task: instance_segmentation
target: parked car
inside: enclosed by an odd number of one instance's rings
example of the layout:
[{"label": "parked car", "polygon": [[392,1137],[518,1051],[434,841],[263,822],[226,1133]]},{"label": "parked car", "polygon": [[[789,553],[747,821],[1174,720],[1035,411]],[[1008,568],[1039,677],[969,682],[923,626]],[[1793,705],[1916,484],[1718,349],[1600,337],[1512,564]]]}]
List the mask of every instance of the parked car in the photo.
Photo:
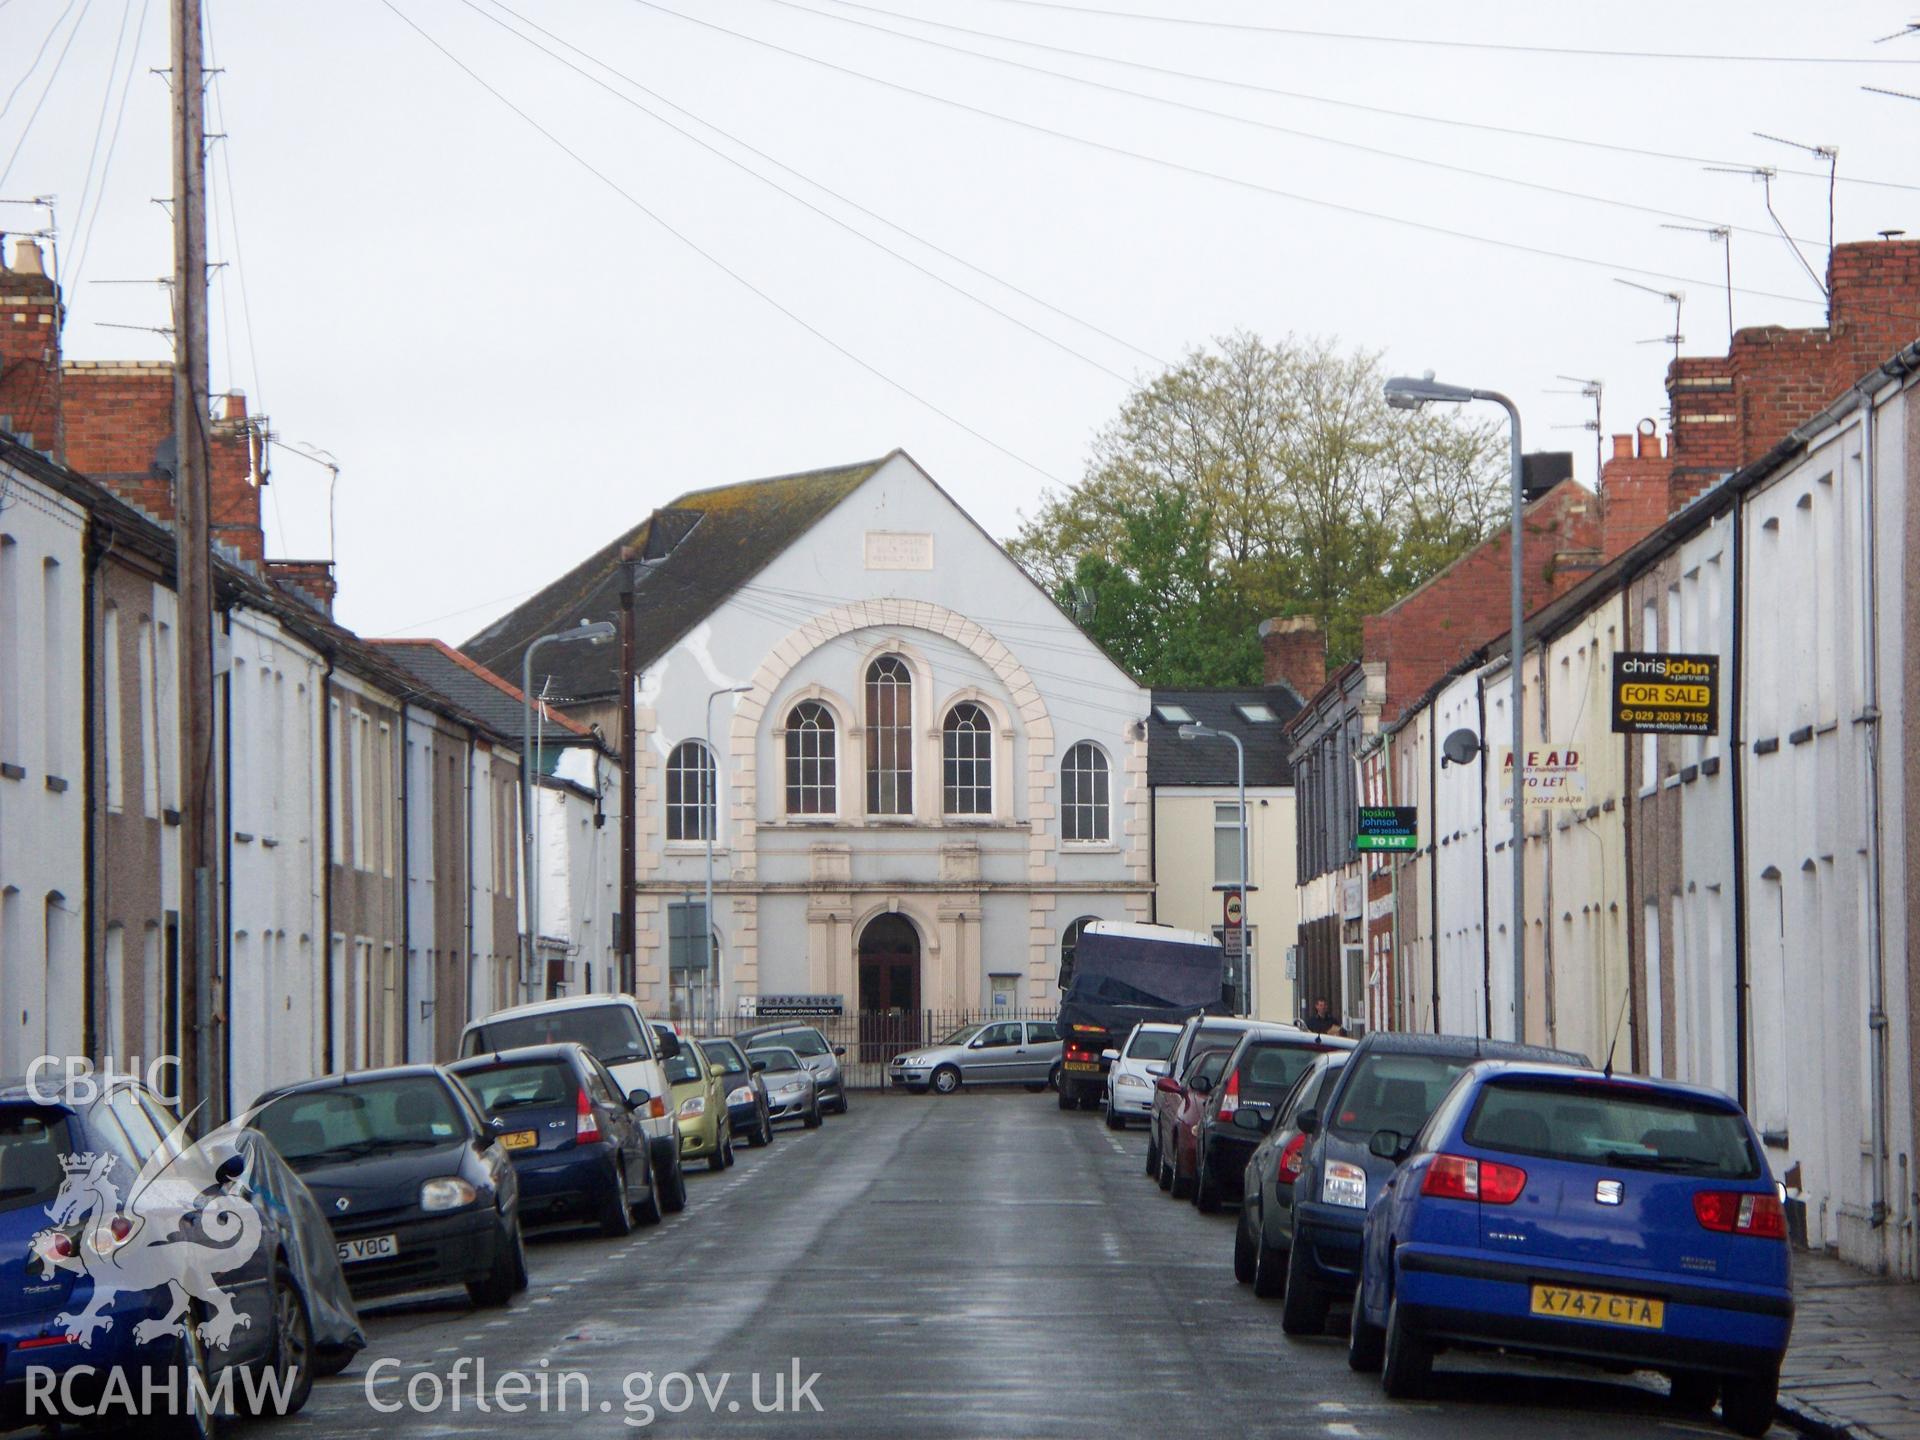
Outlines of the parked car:
[{"label": "parked car", "polygon": [[1225,1049],[1204,1049],[1193,1052],[1183,1073],[1177,1078],[1168,1075],[1157,1081],[1149,1153],[1157,1157],[1154,1173],[1160,1188],[1178,1198],[1186,1198],[1191,1189],[1195,1172],[1194,1140],[1197,1124],[1209,1094],[1220,1077],[1230,1052]]},{"label": "parked car", "polygon": [[649,1141],[637,1118],[634,1097],[623,1095],[611,1073],[582,1044],[568,1043],[520,1048],[467,1058],[448,1067],[470,1090],[519,1174],[519,1212],[525,1225],[594,1220],[609,1237],[628,1234],[636,1218],[651,1225],[662,1217],[653,1182]]},{"label": "parked car", "polygon": [[916,1093],[952,1094],[963,1084],[1019,1083],[1036,1093],[1057,1082],[1062,1049],[1058,1026],[1053,1022],[1012,1020],[971,1024],[960,1027],[935,1045],[896,1056],[889,1067],[890,1083]]},{"label": "parked car", "polygon": [[813,1076],[822,1104],[834,1114],[847,1114],[848,1102],[841,1061],[846,1047],[832,1044],[817,1027],[806,1023],[785,1022],[756,1027],[736,1034],[735,1038],[745,1051],[777,1045],[793,1051]]},{"label": "parked car", "polygon": [[671,1029],[659,1036],[648,1023],[634,997],[620,994],[592,994],[533,1003],[500,1010],[466,1026],[460,1046],[462,1057],[538,1044],[573,1042],[582,1044],[611,1071],[623,1096],[642,1089],[649,1098],[636,1113],[648,1137],[654,1185],[663,1212],[677,1213],[685,1207],[686,1194],[678,1128],[670,1109],[670,1088],[663,1067],[680,1046]]},{"label": "parked car", "polygon": [[516,1169],[500,1139],[465,1087],[441,1066],[416,1064],[321,1077],[271,1091],[256,1100],[256,1124],[318,1199],[329,1221],[355,1299],[463,1284],[476,1305],[504,1306],[527,1285]]},{"label": "parked car", "polygon": [[733,1134],[745,1138],[749,1146],[758,1147],[770,1144],[773,1134],[768,1097],[763,1077],[753,1072],[744,1052],[734,1040],[726,1038],[708,1038],[696,1042],[715,1070],[724,1077],[725,1097]]},{"label": "parked car", "polygon": [[799,1118],[808,1129],[819,1128],[822,1123],[821,1103],[814,1074],[790,1048],[782,1046],[766,1046],[749,1049],[745,1052],[753,1072],[762,1078],[768,1094],[770,1119],[775,1122]]},{"label": "parked car", "polygon": [[[256,1157],[244,1132],[228,1132],[233,1148],[215,1161],[212,1146],[190,1147],[175,1118],[151,1091],[134,1081],[114,1079],[84,1089],[47,1082],[0,1081],[0,1430],[57,1420],[57,1415],[26,1413],[28,1369],[56,1370],[55,1401],[93,1409],[114,1398],[110,1386],[138,1398],[149,1379],[183,1397],[190,1372],[212,1387],[225,1370],[244,1368],[287,1375],[285,1414],[302,1408],[312,1387],[314,1343],[303,1273],[325,1273],[326,1251],[313,1255],[290,1211],[260,1186],[272,1182],[270,1155]],[[192,1241],[176,1235],[185,1226],[260,1237],[256,1246],[231,1246],[243,1259],[231,1269],[192,1266],[189,1255],[167,1253]],[[108,1409],[146,1434],[193,1436],[203,1428],[184,1400],[179,1414]],[[197,1309],[176,1317],[172,1312],[187,1301],[174,1277],[184,1277]],[[175,1318],[185,1319],[184,1334],[172,1333]],[[354,1323],[350,1342],[364,1343]]]},{"label": "parked car", "polygon": [[1487,1348],[1665,1371],[1675,1399],[1688,1410],[1709,1411],[1717,1393],[1724,1422],[1745,1436],[1769,1431],[1794,1311],[1783,1204],[1756,1133],[1733,1099],[1701,1087],[1530,1064],[1487,1062],[1466,1069],[1420,1134],[1383,1124],[1369,1137],[1372,1154],[1401,1162],[1366,1220],[1363,1271],[1350,1330],[1349,1361],[1357,1371],[1381,1370],[1390,1397],[1411,1397],[1425,1386],[1435,1353],[1447,1348]]},{"label": "parked car", "polygon": [[706,1159],[710,1170],[721,1171],[734,1164],[733,1135],[722,1076],[713,1068],[698,1044],[683,1043],[675,1056],[664,1064],[672,1088],[672,1103],[680,1133],[682,1160]]},{"label": "parked car", "polygon": [[1157,1081],[1149,1124],[1147,1174],[1158,1175],[1161,1162],[1161,1085],[1167,1077],[1180,1078],[1186,1074],[1195,1055],[1204,1050],[1230,1052],[1243,1036],[1249,1033],[1306,1034],[1292,1025],[1241,1018],[1200,1014],[1189,1018],[1181,1026],[1162,1076]]},{"label": "parked car", "polygon": [[1334,1049],[1316,1058],[1277,1107],[1275,1119],[1249,1159],[1243,1173],[1242,1198],[1233,1251],[1233,1265],[1236,1281],[1253,1284],[1255,1294],[1263,1299],[1277,1299],[1284,1293],[1287,1259],[1285,1249],[1275,1249],[1264,1237],[1285,1232],[1276,1212],[1290,1208],[1308,1134],[1299,1127],[1299,1117],[1310,1110],[1319,1113],[1351,1052]]},{"label": "parked car", "polygon": [[1248,1030],[1229,1054],[1220,1078],[1206,1098],[1195,1129],[1195,1169],[1191,1197],[1203,1214],[1217,1212],[1223,1203],[1239,1201],[1246,1163],[1274,1119],[1273,1105],[1284,1098],[1319,1055],[1352,1049],[1357,1041],[1300,1031],[1277,1034]]},{"label": "parked car", "polygon": [[1302,1111],[1294,1122],[1306,1135],[1291,1205],[1263,1215],[1263,1244],[1288,1256],[1281,1328],[1291,1336],[1323,1332],[1331,1299],[1349,1297],[1357,1284],[1363,1223],[1368,1208],[1392,1173],[1394,1162],[1369,1151],[1371,1136],[1381,1129],[1412,1136],[1420,1130],[1459,1074],[1479,1059],[1498,1058],[1587,1067],[1585,1056],[1475,1037],[1374,1032],[1358,1043],[1322,1109]]},{"label": "parked car", "polygon": [[1123,1130],[1132,1118],[1149,1118],[1152,1113],[1155,1081],[1167,1072],[1167,1063],[1183,1026],[1169,1023],[1143,1022],[1135,1025],[1118,1048],[1103,1052],[1101,1058],[1109,1064],[1104,1087],[1105,1118],[1108,1129]]}]

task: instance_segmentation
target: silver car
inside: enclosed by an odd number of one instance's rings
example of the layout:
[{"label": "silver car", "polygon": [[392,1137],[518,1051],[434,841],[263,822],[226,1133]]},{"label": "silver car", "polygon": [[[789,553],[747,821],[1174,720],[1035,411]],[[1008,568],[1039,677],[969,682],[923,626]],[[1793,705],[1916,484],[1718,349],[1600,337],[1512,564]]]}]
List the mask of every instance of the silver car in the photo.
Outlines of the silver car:
[{"label": "silver car", "polygon": [[799,1119],[808,1128],[818,1128],[823,1124],[820,1099],[814,1075],[792,1049],[782,1046],[756,1046],[745,1051],[752,1071],[760,1076],[766,1086],[770,1124]]},{"label": "silver car", "polygon": [[898,1055],[889,1068],[890,1083],[920,1094],[930,1088],[938,1094],[951,1094],[963,1084],[1021,1083],[1035,1093],[1056,1082],[1063,1046],[1055,1022],[1023,1021],[998,1021],[964,1025],[935,1045]]},{"label": "silver car", "polygon": [[791,1049],[813,1075],[822,1106],[831,1113],[846,1114],[848,1110],[846,1086],[841,1064],[846,1047],[831,1043],[817,1027],[806,1023],[787,1022],[766,1025],[739,1032],[733,1037],[744,1048],[784,1047]]}]

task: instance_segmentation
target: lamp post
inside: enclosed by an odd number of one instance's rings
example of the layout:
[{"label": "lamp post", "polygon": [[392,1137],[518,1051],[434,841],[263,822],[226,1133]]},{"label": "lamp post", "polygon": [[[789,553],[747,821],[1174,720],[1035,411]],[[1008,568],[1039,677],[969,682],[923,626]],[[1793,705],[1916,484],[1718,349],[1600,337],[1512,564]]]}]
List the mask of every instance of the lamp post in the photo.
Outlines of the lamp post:
[{"label": "lamp post", "polygon": [[723,695],[747,693],[752,687],[744,685],[718,688],[707,695],[703,736],[707,759],[713,770],[714,791],[702,819],[705,838],[705,892],[703,918],[707,939],[705,968],[708,973],[708,1021],[717,1018],[715,1010],[719,985],[718,959],[712,915],[714,887],[714,846],[718,820],[719,763],[713,749],[711,738],[713,701]]},{"label": "lamp post", "polygon": [[1430,403],[1463,403],[1476,400],[1499,404],[1508,413],[1511,435],[1511,604],[1512,742],[1512,912],[1514,1039],[1525,1040],[1525,991],[1524,853],[1525,819],[1524,720],[1522,710],[1522,670],[1524,639],[1523,564],[1523,468],[1520,414],[1512,401],[1499,392],[1437,382],[1430,371],[1423,378],[1394,377],[1385,384],[1385,402],[1395,409],[1418,410]]},{"label": "lamp post", "polygon": [[[523,892],[528,908],[528,932],[527,961],[530,970],[537,962],[537,942],[539,923],[537,846],[538,830],[534,799],[540,746],[535,732],[531,691],[533,659],[538,650],[550,644],[588,643],[598,645],[612,640],[616,631],[612,622],[582,622],[576,628],[537,637],[523,653],[522,700],[523,717],[522,736],[523,752],[522,775],[523,841]],[[531,988],[532,974],[523,975],[523,986]]]},{"label": "lamp post", "polygon": [[1247,935],[1249,916],[1246,896],[1248,876],[1248,814],[1246,802],[1244,745],[1236,734],[1199,723],[1181,724],[1178,733],[1182,740],[1224,738],[1235,746],[1237,770],[1239,849],[1238,888],[1240,899],[1240,947],[1239,960],[1242,977],[1249,977]]}]

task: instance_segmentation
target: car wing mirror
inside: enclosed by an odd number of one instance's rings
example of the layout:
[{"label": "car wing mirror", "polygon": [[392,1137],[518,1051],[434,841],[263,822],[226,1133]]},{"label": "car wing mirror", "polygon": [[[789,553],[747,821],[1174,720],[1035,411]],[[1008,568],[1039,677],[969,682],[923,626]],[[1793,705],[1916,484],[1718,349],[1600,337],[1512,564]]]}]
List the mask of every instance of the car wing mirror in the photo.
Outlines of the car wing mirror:
[{"label": "car wing mirror", "polygon": [[750,1068],[750,1072],[757,1075],[766,1071],[767,1067],[767,1061],[755,1059],[749,1062]]},{"label": "car wing mirror", "polygon": [[1370,1153],[1376,1157],[1397,1163],[1404,1158],[1411,1148],[1411,1140],[1393,1129],[1382,1129],[1373,1133],[1369,1140],[1368,1148]]},{"label": "car wing mirror", "polygon": [[681,1054],[682,1046],[679,1037],[670,1031],[655,1031],[657,1058],[664,1061],[676,1058]]},{"label": "car wing mirror", "polygon": [[1194,1078],[1190,1085],[1190,1089],[1196,1094],[1203,1096],[1209,1095],[1214,1087],[1214,1082],[1208,1076],[1202,1075]]},{"label": "car wing mirror", "polygon": [[630,1110],[638,1110],[646,1107],[652,1099],[651,1093],[643,1087],[632,1090],[627,1097],[627,1103]]},{"label": "car wing mirror", "polygon": [[1178,1082],[1169,1076],[1162,1074],[1156,1083],[1156,1090],[1162,1093],[1177,1094],[1181,1091]]},{"label": "car wing mirror", "polygon": [[1264,1133],[1270,1130],[1273,1117],[1261,1111],[1243,1106],[1234,1111],[1232,1123],[1238,1128]]},{"label": "car wing mirror", "polygon": [[1109,1048],[1101,1051],[1101,1059],[1110,1062],[1116,1061],[1120,1058],[1117,1050]]},{"label": "car wing mirror", "polygon": [[1145,1067],[1148,1074],[1157,1077],[1166,1077],[1170,1071],[1167,1062],[1151,1062]]},{"label": "car wing mirror", "polygon": [[1310,1107],[1301,1111],[1294,1119],[1294,1128],[1304,1135],[1312,1136],[1320,1131],[1320,1119],[1317,1109]]},{"label": "car wing mirror", "polygon": [[847,1053],[845,1045],[835,1045],[833,1048],[833,1054],[837,1057],[844,1057]]}]

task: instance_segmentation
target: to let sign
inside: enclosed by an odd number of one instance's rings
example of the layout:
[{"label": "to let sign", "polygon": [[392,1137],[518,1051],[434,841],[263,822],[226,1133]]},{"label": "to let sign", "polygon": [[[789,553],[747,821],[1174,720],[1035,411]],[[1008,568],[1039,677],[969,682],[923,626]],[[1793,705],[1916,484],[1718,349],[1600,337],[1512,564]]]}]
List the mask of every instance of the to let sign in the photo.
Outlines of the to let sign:
[{"label": "to let sign", "polygon": [[1417,850],[1417,807],[1373,807],[1363,806],[1359,808],[1355,844],[1358,851]]},{"label": "to let sign", "polygon": [[1613,655],[1612,733],[1649,733],[1712,734],[1719,728],[1719,656],[1713,655],[1621,651]]}]

